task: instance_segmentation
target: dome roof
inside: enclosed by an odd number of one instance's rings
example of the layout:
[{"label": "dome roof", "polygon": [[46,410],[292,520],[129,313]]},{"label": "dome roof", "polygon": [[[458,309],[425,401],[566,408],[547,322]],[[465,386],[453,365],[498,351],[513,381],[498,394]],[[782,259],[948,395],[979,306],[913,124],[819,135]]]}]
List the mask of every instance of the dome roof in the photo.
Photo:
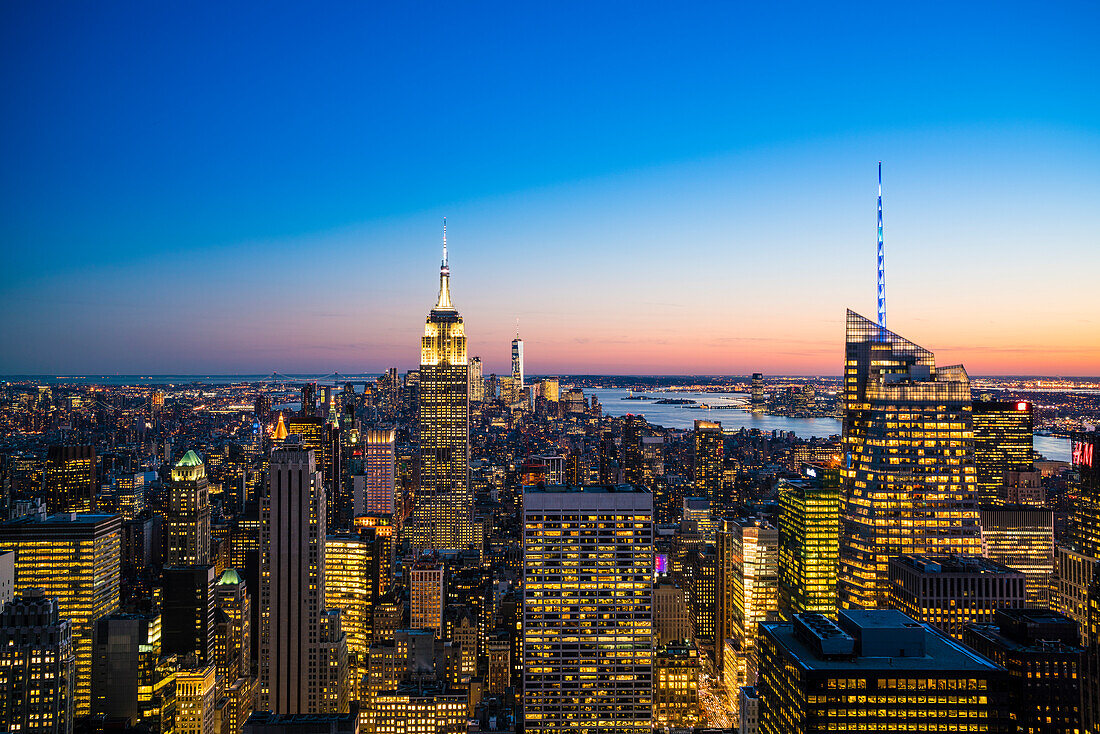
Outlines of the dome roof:
[{"label": "dome roof", "polygon": [[203,462],[193,450],[188,450],[176,465],[178,467],[192,467],[201,466]]},{"label": "dome roof", "polygon": [[221,576],[218,582],[219,585],[238,585],[242,583],[242,579],[236,570],[232,568],[228,568]]}]

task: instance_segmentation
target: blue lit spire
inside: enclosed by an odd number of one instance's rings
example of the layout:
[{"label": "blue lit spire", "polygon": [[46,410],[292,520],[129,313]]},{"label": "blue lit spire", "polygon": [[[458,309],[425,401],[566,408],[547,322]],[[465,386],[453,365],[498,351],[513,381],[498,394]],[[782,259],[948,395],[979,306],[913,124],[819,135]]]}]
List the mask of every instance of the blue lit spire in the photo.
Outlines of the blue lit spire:
[{"label": "blue lit spire", "polygon": [[878,211],[877,228],[878,232],[877,253],[877,274],[878,310],[878,325],[885,330],[886,325],[886,306],[885,283],[882,203],[882,185],[881,160],[878,164]]}]

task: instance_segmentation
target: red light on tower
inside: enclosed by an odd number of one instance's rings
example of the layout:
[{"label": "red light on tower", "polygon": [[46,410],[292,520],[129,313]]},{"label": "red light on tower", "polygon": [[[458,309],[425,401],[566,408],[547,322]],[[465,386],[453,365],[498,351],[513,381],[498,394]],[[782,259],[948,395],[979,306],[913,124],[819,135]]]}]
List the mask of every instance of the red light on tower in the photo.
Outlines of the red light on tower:
[{"label": "red light on tower", "polygon": [[1023,402],[1018,402],[1016,408],[1021,411],[1026,410],[1027,410],[1028,404],[1029,403]]}]

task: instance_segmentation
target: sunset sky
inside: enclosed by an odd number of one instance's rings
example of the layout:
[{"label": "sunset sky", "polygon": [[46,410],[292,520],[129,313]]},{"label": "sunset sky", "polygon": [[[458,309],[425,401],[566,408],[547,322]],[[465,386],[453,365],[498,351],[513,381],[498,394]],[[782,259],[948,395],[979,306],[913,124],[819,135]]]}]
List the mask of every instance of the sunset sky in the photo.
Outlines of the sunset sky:
[{"label": "sunset sky", "polygon": [[1100,375],[1100,7],[1093,3],[848,4],[840,14],[830,4],[644,3],[585,4],[360,3],[316,8],[299,4],[7,3],[0,11],[0,243],[0,374],[356,372],[415,368],[424,319],[437,294],[441,220],[447,216],[453,298],[486,371],[504,372],[517,317],[530,373],[840,374],[845,307],[875,316],[876,161],[883,160],[888,327],[974,374]]}]

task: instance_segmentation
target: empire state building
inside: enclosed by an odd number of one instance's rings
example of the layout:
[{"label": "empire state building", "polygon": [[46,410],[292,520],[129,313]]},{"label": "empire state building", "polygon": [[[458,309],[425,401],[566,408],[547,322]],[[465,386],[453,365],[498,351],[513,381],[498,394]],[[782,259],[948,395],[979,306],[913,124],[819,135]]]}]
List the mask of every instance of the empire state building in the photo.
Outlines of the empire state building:
[{"label": "empire state building", "polygon": [[466,549],[473,542],[472,503],[468,476],[469,458],[469,422],[467,344],[462,317],[451,303],[446,243],[446,231],[444,222],[443,249],[438,300],[427,318],[421,345],[419,427],[419,484],[411,520],[411,537],[414,551]]}]

